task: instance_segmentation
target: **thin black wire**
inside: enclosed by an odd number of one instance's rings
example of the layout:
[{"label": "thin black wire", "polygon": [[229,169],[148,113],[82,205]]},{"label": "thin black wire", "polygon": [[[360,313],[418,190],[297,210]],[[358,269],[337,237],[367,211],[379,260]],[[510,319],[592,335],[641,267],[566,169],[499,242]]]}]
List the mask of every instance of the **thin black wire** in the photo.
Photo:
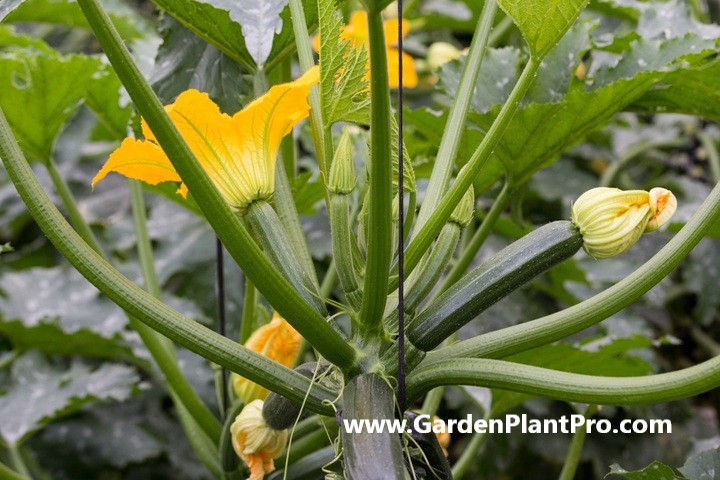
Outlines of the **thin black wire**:
[{"label": "thin black wire", "polygon": [[398,216],[398,340],[398,368],[397,372],[398,394],[398,401],[401,411],[404,412],[406,404],[405,369],[405,344],[404,291],[404,191],[403,132],[403,31],[402,19],[403,15],[403,0],[397,0],[398,29],[397,33],[398,71],[398,91],[397,95],[398,103],[398,204],[399,211]]},{"label": "thin black wire", "polygon": [[[222,241],[216,236],[216,294],[218,302],[218,331],[221,336],[226,337],[226,316],[225,293],[224,264],[224,255]],[[222,404],[220,407],[221,419],[224,420],[225,415],[225,411],[228,405],[228,393],[227,389],[228,379],[228,373],[224,366],[221,370],[221,379],[222,383],[221,388]]]}]

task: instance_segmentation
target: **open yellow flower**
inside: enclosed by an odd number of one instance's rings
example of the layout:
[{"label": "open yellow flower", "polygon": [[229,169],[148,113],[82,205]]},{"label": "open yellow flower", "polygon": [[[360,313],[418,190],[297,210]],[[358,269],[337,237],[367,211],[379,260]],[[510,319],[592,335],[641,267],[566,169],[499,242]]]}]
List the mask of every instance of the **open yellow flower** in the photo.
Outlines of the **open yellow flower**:
[{"label": "open yellow flower", "polygon": [[[390,88],[396,88],[400,85],[399,70],[400,65],[398,57],[397,41],[398,19],[391,19],[384,22],[385,39],[387,48],[387,54],[389,81]],[[340,35],[341,39],[349,40],[350,44],[359,49],[363,47],[369,48],[368,20],[366,12],[361,10],[352,13],[348,24],[343,27]],[[419,83],[413,57],[403,52],[402,54],[403,72],[402,85],[406,88],[414,88]],[[402,34],[403,38],[409,33],[410,23],[402,19]],[[317,53],[320,48],[320,39],[316,36],[312,44]]]},{"label": "open yellow flower", "polygon": [[[284,319],[279,314],[275,313],[270,323],[267,324],[254,331],[244,346],[258,353],[287,367],[292,367],[295,363],[301,346],[302,338],[300,334]],[[265,388],[233,372],[232,377],[233,388],[240,399],[246,404],[258,399],[264,400],[270,392]]]},{"label": "open yellow flower", "polygon": [[[277,154],[281,140],[295,125],[308,116],[310,107],[307,98],[310,88],[319,82],[319,67],[314,67],[297,80],[272,87],[269,91],[232,116],[220,112],[219,108],[207,95],[196,90],[185,90],[166,110],[180,133],[223,197],[234,210],[243,211],[255,200],[269,198],[274,190],[275,167]],[[146,140],[126,138],[105,164],[92,181],[93,187],[112,171],[154,185],[165,181],[181,182],[180,178],[144,120],[141,127]],[[181,184],[179,191],[184,197],[187,193],[185,185]]]}]

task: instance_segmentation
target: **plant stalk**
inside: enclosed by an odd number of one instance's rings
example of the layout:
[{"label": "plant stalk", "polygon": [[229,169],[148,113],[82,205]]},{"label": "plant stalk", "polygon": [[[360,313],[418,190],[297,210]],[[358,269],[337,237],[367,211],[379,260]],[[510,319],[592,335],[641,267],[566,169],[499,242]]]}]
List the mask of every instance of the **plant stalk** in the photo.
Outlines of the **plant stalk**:
[{"label": "plant stalk", "polygon": [[390,102],[387,55],[383,22],[380,10],[368,10],[369,48],[371,71],[370,85],[371,89],[371,152],[368,221],[367,258],[367,263],[363,289],[363,300],[359,320],[359,334],[366,340],[380,336],[383,329],[382,319],[387,297],[390,265],[393,248],[392,242],[393,232],[392,206],[393,200],[392,179],[391,132]]}]

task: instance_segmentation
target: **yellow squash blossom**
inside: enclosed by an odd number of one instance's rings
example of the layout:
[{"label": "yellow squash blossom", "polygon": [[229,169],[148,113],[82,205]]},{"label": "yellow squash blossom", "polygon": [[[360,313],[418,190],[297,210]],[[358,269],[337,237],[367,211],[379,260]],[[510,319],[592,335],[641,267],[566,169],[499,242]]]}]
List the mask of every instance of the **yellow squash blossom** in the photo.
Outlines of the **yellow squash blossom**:
[{"label": "yellow squash blossom", "polygon": [[238,455],[248,466],[250,470],[250,476],[248,480],[262,480],[265,474],[274,471],[274,464],[273,460],[282,454],[288,439],[288,430],[274,430],[267,425],[262,416],[263,400],[255,400],[244,407],[231,426],[231,436],[233,448]]},{"label": "yellow squash blossom", "polygon": [[639,190],[624,191],[616,188],[599,187],[590,190],[581,195],[573,205],[572,212],[572,221],[578,227],[583,238],[583,247],[588,254],[596,259],[609,258],[625,252],[639,239],[642,234],[655,231],[668,221],[677,208],[677,202],[672,192],[663,188],[655,188],[649,191]]},{"label": "yellow squash blossom", "polygon": [[[269,198],[274,190],[275,167],[277,154],[281,140],[295,125],[308,116],[310,107],[307,98],[310,88],[319,82],[319,67],[314,67],[297,80],[272,87],[269,91],[232,116],[220,112],[219,108],[207,95],[196,90],[188,90],[181,93],[173,104],[166,107],[166,111],[184,139],[223,197],[234,210],[243,211],[255,200]],[[91,182],[93,186],[113,171],[153,185],[166,181],[181,182],[180,178],[144,120],[141,127],[146,140],[126,138]],[[184,197],[187,193],[185,185],[181,184],[179,191]]]},{"label": "yellow squash blossom", "polygon": [[[270,323],[267,324],[254,331],[244,346],[258,353],[287,367],[293,367],[301,347],[302,337],[287,321],[275,313]],[[237,374],[232,374],[232,381],[234,389],[239,398],[246,404],[258,399],[263,400],[268,396],[269,390]]]},{"label": "yellow squash blossom", "polygon": [[[384,29],[387,52],[388,71],[390,88],[396,88],[400,85],[399,72],[400,63],[398,57],[397,40],[398,24],[397,18],[384,21]],[[351,14],[349,23],[342,28],[340,38],[348,41],[357,49],[364,47],[369,48],[368,18],[366,11],[356,11]],[[402,85],[406,88],[415,88],[418,83],[418,78],[414,63],[413,57],[403,52],[402,54],[403,72]],[[409,33],[410,23],[402,19],[402,34],[403,38]],[[320,48],[320,39],[316,36],[312,44],[317,53]]]}]

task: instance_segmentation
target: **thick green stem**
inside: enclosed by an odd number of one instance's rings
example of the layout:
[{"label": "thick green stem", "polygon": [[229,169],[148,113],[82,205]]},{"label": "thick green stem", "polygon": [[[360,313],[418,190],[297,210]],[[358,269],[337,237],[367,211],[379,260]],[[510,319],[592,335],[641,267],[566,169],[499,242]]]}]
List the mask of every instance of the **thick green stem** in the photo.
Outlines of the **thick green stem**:
[{"label": "thick green stem", "polygon": [[469,51],[467,55],[442,139],[439,146],[438,152],[415,226],[415,233],[420,231],[438,205],[448,185],[453,170],[453,166],[465,127],[466,118],[472,98],[475,92],[475,87],[487,46],[497,8],[496,0],[487,0],[483,7]]},{"label": "thick green stem", "polygon": [[339,279],[345,293],[346,298],[351,308],[356,311],[360,308],[362,301],[362,293],[360,289],[358,272],[356,272],[352,246],[353,239],[352,225],[350,219],[350,196],[343,194],[331,194],[329,215],[331,224],[333,255]]},{"label": "thick green stem", "polygon": [[690,251],[694,248],[720,216],[720,182],[683,228],[674,236],[672,240],[647,262],[624,279],[606,290],[578,304],[558,312],[530,322],[488,333],[430,353],[425,360],[429,363],[441,359],[465,357],[477,357],[500,358],[562,339],[598,323],[621,310],[642,296],[671,272]]},{"label": "thick green stem", "polygon": [[51,157],[45,164],[56,191],[60,197],[64,207],[72,224],[82,239],[96,251],[100,254],[104,254],[101,246],[95,235],[85,220],[78,208],[71,190],[58,170],[54,161]]},{"label": "thick green stem", "polygon": [[[125,277],[84,242],[63,217],[44,191],[22,153],[0,109],[0,156],[11,180],[39,226],[53,244],[83,276],[129,314],[163,335],[202,356],[288,398],[303,401],[310,386],[309,380],[302,375],[278,364],[216,333],[174,310],[153,297]],[[331,409],[322,404],[322,400],[333,400],[335,393],[314,385],[307,400],[308,409],[325,414],[332,413]],[[333,340],[325,338],[321,347],[327,347]],[[342,341],[342,345],[351,348],[348,344]]]},{"label": "thick green stem", "polygon": [[369,47],[371,67],[371,155],[368,217],[367,262],[363,288],[363,301],[360,316],[360,335],[365,338],[377,337],[382,330],[382,319],[387,297],[391,256],[393,248],[392,243],[393,230],[392,213],[392,170],[390,116],[390,102],[387,61],[387,52],[381,11],[368,11]]},{"label": "thick green stem", "polygon": [[661,403],[690,397],[720,386],[720,356],[695,366],[669,373],[637,377],[605,377],[570,373],[498,360],[461,358],[441,361],[413,370],[407,379],[408,398],[412,401],[431,389],[443,385],[469,385],[495,388],[566,401],[602,405],[631,405]]},{"label": "thick green stem", "polygon": [[440,295],[454,284],[464,275],[468,268],[492,230],[497,220],[504,209],[510,197],[510,185],[506,182],[496,200],[479,227],[473,235],[467,247],[462,253],[460,257],[450,271],[436,295]]},{"label": "thick green stem", "polygon": [[250,225],[254,236],[278,269],[295,287],[310,304],[322,315],[327,315],[326,307],[319,297],[318,288],[313,280],[314,270],[310,273],[301,265],[296,252],[288,238],[282,224],[275,211],[266,201],[259,200],[254,202],[249,206],[245,217]]},{"label": "thick green stem", "polygon": [[309,342],[327,359],[345,371],[354,371],[356,367],[356,352],[295,289],[271,264],[223,199],[175,127],[153,91],[141,74],[107,15],[97,0],[77,0],[108,58],[133,101],[155,135],[159,143],[200,207],[203,213],[228,251],[246,275],[251,278],[258,289],[280,314]]},{"label": "thick green stem", "polygon": [[[586,423],[584,423],[575,431],[570,445],[560,474],[557,480],[573,480],[579,464],[587,432]],[[597,412],[597,407],[594,405],[589,405],[584,415],[586,420]]]},{"label": "thick green stem", "polygon": [[424,224],[406,250],[405,271],[406,275],[410,274],[429,247],[441,228],[489,158],[500,140],[517,109],[520,102],[531,85],[541,63],[541,59],[531,58],[528,62],[510,95],[487,133],[467,164],[463,167],[454,183]]}]

